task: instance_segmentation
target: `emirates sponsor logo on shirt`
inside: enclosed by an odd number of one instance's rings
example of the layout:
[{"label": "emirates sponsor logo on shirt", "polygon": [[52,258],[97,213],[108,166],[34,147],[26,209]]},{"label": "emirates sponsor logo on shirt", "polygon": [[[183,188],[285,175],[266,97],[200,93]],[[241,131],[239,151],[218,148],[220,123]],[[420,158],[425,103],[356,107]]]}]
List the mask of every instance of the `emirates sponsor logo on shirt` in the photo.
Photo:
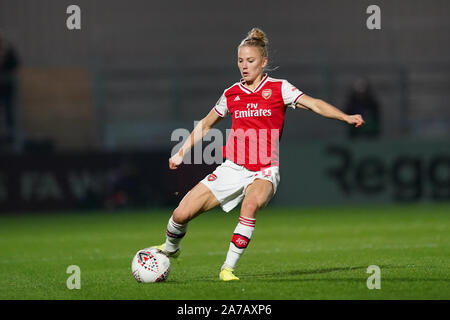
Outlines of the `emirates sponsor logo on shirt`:
[{"label": "emirates sponsor logo on shirt", "polygon": [[269,109],[258,109],[258,104],[256,103],[248,103],[247,106],[247,110],[239,110],[235,111],[235,118],[241,118],[256,117],[260,117],[271,116],[271,110]]}]

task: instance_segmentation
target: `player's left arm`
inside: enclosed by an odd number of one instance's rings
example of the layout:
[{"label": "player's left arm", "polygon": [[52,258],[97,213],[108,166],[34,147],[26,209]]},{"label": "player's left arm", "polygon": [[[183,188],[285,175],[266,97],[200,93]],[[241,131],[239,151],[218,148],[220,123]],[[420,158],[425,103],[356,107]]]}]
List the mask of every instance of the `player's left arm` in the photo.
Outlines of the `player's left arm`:
[{"label": "player's left arm", "polygon": [[322,100],[311,97],[305,94],[303,94],[298,100],[295,105],[297,108],[301,108],[313,111],[318,114],[325,117],[339,120],[347,122],[349,124],[355,125],[355,127],[361,127],[365,122],[360,114],[349,115],[343,112],[334,106]]}]

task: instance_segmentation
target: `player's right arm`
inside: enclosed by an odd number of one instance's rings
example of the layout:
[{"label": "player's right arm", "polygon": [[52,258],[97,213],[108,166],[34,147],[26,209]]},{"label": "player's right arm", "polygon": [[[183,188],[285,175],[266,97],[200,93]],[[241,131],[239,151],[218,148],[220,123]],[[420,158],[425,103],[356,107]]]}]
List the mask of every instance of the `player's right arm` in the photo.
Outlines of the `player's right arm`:
[{"label": "player's right arm", "polygon": [[203,138],[212,127],[222,119],[218,114],[213,108],[203,119],[199,121],[187,140],[185,142],[178,152],[172,156],[169,160],[169,168],[173,170],[177,169],[182,162],[184,155],[188,153],[195,144]]}]

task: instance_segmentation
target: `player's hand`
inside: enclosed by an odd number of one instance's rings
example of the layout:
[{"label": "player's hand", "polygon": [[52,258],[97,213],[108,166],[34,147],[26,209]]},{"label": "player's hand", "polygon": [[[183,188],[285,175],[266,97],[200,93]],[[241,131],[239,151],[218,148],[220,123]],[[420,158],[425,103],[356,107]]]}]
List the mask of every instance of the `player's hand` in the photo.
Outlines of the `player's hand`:
[{"label": "player's hand", "polygon": [[354,114],[356,115],[351,115],[347,117],[346,121],[350,124],[355,125],[355,127],[359,127],[363,125],[364,125],[365,122],[360,114]]},{"label": "player's hand", "polygon": [[182,148],[179,152],[172,156],[169,160],[169,168],[172,170],[174,170],[178,168],[182,162],[183,160],[183,151]]}]

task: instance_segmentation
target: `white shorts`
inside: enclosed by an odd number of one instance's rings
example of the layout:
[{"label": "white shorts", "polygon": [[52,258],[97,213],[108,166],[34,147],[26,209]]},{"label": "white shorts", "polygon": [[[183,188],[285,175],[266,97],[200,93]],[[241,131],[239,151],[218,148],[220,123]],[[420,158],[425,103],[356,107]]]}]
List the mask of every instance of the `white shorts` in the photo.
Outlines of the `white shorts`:
[{"label": "white shorts", "polygon": [[266,168],[260,171],[252,171],[227,159],[210,174],[200,181],[208,187],[219,201],[222,208],[225,212],[229,212],[239,204],[244,198],[246,187],[256,179],[263,179],[272,182],[274,191],[272,196],[275,194],[280,180],[279,167],[277,166]]}]

